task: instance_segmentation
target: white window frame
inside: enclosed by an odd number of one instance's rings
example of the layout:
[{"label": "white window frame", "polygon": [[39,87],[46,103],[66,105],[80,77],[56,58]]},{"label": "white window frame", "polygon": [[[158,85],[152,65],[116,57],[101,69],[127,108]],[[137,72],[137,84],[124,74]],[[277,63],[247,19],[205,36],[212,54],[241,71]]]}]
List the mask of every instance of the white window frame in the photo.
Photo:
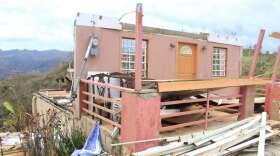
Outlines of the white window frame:
[{"label": "white window frame", "polygon": [[212,76],[215,77],[225,77],[226,75],[226,63],[227,49],[225,48],[215,47],[213,48],[212,63]]},{"label": "white window frame", "polygon": [[[121,47],[121,72],[126,73],[131,73],[135,72],[135,39],[127,38],[122,38]],[[147,74],[147,57],[148,41],[143,40],[142,43],[142,77],[145,78],[146,78]]]}]

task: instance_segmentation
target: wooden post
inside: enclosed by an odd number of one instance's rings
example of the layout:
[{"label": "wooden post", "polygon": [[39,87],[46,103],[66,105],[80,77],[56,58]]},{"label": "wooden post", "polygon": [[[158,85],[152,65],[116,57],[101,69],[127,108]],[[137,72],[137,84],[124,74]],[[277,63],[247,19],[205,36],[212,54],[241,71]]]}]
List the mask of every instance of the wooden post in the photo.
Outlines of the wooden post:
[{"label": "wooden post", "polygon": [[279,69],[280,57],[280,47],[279,45],[278,50],[275,63],[274,64],[272,74],[271,81],[272,81],[271,83],[266,85],[266,92],[265,106],[265,112],[267,112],[269,119],[273,119],[276,120],[279,118],[272,114],[278,114],[279,109],[277,110],[272,109],[274,108],[278,108],[278,104],[275,102],[273,102],[274,98],[276,98],[279,96],[275,96],[279,87],[276,86],[275,83],[277,79],[277,70]]},{"label": "wooden post", "polygon": [[267,114],[266,112],[262,112],[261,117],[261,125],[260,129],[259,140],[258,149],[257,156],[264,156],[265,154],[264,155],[265,151],[265,138],[266,126],[266,122]]},{"label": "wooden post", "polygon": [[277,50],[278,51],[277,54],[275,62],[273,68],[271,80],[272,80],[272,83],[275,83],[277,79],[277,70],[279,69],[280,57],[280,45]]},{"label": "wooden post", "polygon": [[141,91],[142,87],[141,81],[142,65],[142,15],[142,4],[140,3],[138,3],[136,7],[136,45],[135,50],[136,48],[135,57],[135,90],[137,91]]},{"label": "wooden post", "polygon": [[280,120],[279,113],[279,106],[280,100],[278,99],[276,99],[272,101],[272,105],[270,115],[270,119],[273,120],[279,121]]},{"label": "wooden post", "polygon": [[268,116],[268,118],[272,120],[276,120],[278,121],[280,120],[279,113],[280,94],[280,86],[271,84],[267,84],[266,87],[265,105],[265,112],[267,112]]},{"label": "wooden post", "polygon": [[240,94],[243,96],[240,98],[240,102],[239,113],[240,111],[239,119],[244,119],[244,118],[252,116],[254,113],[254,101],[256,89],[256,86],[244,86],[240,87]]},{"label": "wooden post", "polygon": [[76,115],[80,117],[78,118],[81,118],[82,110],[85,106],[84,102],[82,101],[85,100],[87,96],[81,93],[84,91],[86,91],[86,84],[81,81],[79,83],[79,91],[78,89],[79,93],[79,102],[78,100],[79,106],[78,104],[79,108],[79,113]]},{"label": "wooden post", "polygon": [[253,55],[249,70],[249,78],[253,78],[255,73],[256,66],[258,58],[262,45],[263,39],[265,32],[264,28],[263,30],[262,28],[259,33],[258,39],[254,53],[254,55]]},{"label": "wooden post", "polygon": [[206,99],[207,97],[206,105],[205,118],[205,125],[204,123],[205,127],[204,127],[206,131],[208,128],[208,118],[209,108],[210,102],[209,95],[209,91],[207,88],[207,94],[205,95],[207,95]]},{"label": "wooden post", "polygon": [[264,87],[266,88],[265,93],[265,100],[264,111],[267,112],[269,120],[271,117],[271,113],[272,109],[271,111],[272,105],[272,100],[273,102],[272,97],[272,89],[273,85],[271,84],[272,83],[268,84]]},{"label": "wooden post", "polygon": [[[121,142],[137,141],[158,138],[160,123],[160,97],[158,93],[146,93],[140,94],[138,93],[124,92],[121,101]],[[138,143],[136,144],[124,145],[124,151],[135,152],[143,150],[147,148],[152,147],[158,145],[158,141],[151,141],[153,142]]]}]

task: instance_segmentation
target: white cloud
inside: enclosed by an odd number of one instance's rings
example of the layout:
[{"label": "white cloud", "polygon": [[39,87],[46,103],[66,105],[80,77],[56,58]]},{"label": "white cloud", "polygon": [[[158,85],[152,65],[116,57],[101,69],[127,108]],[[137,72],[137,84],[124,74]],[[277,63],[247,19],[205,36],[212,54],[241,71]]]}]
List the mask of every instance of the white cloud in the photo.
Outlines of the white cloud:
[{"label": "white cloud", "polygon": [[[27,48],[44,49],[55,48],[71,50],[73,43],[73,22],[77,12],[82,12],[100,14],[107,16],[111,16],[120,17],[123,13],[134,10],[137,1],[125,0],[56,0],[0,0],[0,17],[1,21],[0,26],[0,48],[8,49],[13,48]],[[264,28],[268,30],[267,34],[273,31],[279,31],[280,24],[277,20],[280,14],[280,10],[276,7],[280,5],[280,1],[276,0],[272,0],[268,2],[263,0],[174,0],[170,1],[154,0],[140,0],[143,4],[144,16],[144,24],[147,25],[186,31],[218,33],[226,35],[233,33],[237,34],[246,46],[253,45],[256,41],[259,29]],[[279,41],[271,40],[266,36],[264,43],[264,50],[271,50],[275,49]],[[130,14],[122,19],[127,22],[134,22],[134,15]]]}]

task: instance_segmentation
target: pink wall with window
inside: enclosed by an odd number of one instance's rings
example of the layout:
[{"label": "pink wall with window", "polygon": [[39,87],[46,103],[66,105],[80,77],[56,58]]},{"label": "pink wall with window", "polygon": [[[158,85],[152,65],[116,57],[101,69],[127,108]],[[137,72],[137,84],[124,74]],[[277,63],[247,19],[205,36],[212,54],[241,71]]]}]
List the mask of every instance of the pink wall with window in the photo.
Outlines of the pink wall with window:
[{"label": "pink wall with window", "polygon": [[[241,70],[240,68],[241,54],[242,47],[227,44],[215,43],[202,40],[191,39],[182,37],[157,34],[149,34],[145,33],[142,38],[148,41],[147,62],[147,77],[154,79],[176,79],[176,47],[178,42],[183,42],[197,44],[196,79],[212,79],[212,56],[214,47],[225,48],[227,57],[226,60],[226,78],[239,78]],[[97,71],[120,72],[121,66],[121,48],[122,38],[134,38],[134,33],[132,32],[98,28],[93,29],[92,27],[84,26],[75,26],[75,38],[74,61],[75,74],[79,73],[80,65],[81,61],[85,54],[86,49],[88,45],[90,37],[94,32],[97,36],[99,41],[98,53],[97,56],[90,58],[87,63],[86,67],[86,71]],[[175,44],[175,47],[170,46]]]}]

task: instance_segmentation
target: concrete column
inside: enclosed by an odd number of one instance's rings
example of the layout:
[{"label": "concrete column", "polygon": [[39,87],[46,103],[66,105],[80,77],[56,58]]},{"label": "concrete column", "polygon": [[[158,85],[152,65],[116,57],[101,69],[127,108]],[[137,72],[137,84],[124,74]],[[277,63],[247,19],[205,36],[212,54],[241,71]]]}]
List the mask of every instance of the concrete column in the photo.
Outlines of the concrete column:
[{"label": "concrete column", "polygon": [[272,109],[271,111],[272,105],[272,84],[268,84],[264,87],[266,87],[265,98],[264,111],[267,112],[268,116],[268,118],[271,118],[271,113]]},{"label": "concrete column", "polygon": [[271,110],[269,117],[269,119],[273,120],[280,121],[279,112],[279,108],[280,100],[278,99],[272,101]]},{"label": "concrete column", "polygon": [[239,119],[241,119],[252,116],[254,113],[254,101],[256,90],[256,86],[243,86],[241,87],[240,88],[240,94],[243,96],[240,99],[240,108],[239,110],[240,114]]},{"label": "concrete column", "polygon": [[87,96],[81,93],[83,92],[80,91],[86,91],[87,87],[88,86],[84,83],[80,82],[79,85],[79,89],[78,87],[77,93],[78,97],[76,99],[73,104],[74,104],[74,109],[75,109],[74,113],[74,117],[78,119],[80,119],[82,114],[82,108],[86,107],[85,106],[84,102],[81,100],[86,99],[88,98],[86,98]]},{"label": "concrete column", "polygon": [[[158,138],[160,123],[160,97],[158,93],[125,93],[125,91],[122,95],[121,104],[122,108],[121,109],[121,142],[144,140]],[[144,149],[158,145],[158,142],[147,142],[145,143],[132,144],[124,146],[124,151],[134,152],[144,150]]]},{"label": "concrete column", "polygon": [[265,112],[269,113],[268,114],[268,118],[272,120],[280,120],[279,114],[280,92],[280,87],[274,84],[267,84],[266,87],[265,105]]}]

